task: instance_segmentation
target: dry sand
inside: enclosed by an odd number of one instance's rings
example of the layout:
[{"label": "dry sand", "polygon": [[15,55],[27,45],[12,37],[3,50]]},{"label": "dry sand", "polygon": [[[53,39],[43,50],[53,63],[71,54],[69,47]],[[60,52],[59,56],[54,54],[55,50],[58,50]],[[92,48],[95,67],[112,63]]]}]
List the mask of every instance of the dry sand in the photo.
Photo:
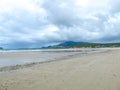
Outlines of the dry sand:
[{"label": "dry sand", "polygon": [[0,75],[0,90],[120,90],[120,49],[112,49],[106,52],[90,54],[78,57],[71,58],[57,61],[58,62],[51,62],[47,63],[37,64],[31,67],[27,68],[25,68],[13,71],[5,72],[1,72]]}]

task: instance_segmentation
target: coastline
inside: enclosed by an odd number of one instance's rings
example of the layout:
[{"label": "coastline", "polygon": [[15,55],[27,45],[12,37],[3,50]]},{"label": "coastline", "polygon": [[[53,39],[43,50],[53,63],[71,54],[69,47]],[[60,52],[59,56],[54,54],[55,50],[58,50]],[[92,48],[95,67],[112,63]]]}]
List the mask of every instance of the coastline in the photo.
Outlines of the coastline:
[{"label": "coastline", "polygon": [[[45,60],[47,61],[35,62],[27,63],[23,64],[19,64],[7,66],[0,67],[0,72],[5,72],[9,71],[7,72],[14,70],[22,69],[32,67],[32,66],[41,64],[46,63],[58,61],[63,60],[69,59],[73,58],[80,57],[91,54],[96,53],[100,53],[109,51],[109,49],[107,49],[101,48],[103,49],[102,51],[99,47],[99,49],[94,49],[92,48],[90,49],[91,48],[87,49],[83,50],[85,49],[79,49],[75,48],[77,49],[64,49],[62,50],[60,51],[62,54],[63,50],[66,52],[66,51],[69,52],[69,51],[72,52],[80,52],[78,53],[73,54],[75,53],[73,53],[69,55],[69,54],[64,56],[58,57],[60,58],[55,58],[54,60],[54,58],[50,60],[51,59]],[[19,57],[18,54],[20,53],[21,54],[22,52],[23,56],[28,55],[25,53],[29,53],[29,51],[27,51],[23,50],[23,51],[7,51],[11,54],[10,56],[7,56],[9,58],[12,56],[13,57]],[[54,52],[57,53],[55,51],[59,52],[58,50],[54,50],[48,51],[50,50],[46,50],[44,51],[49,53],[50,52]],[[36,51],[37,50],[33,51],[32,50],[33,54],[30,54],[32,55],[27,57],[34,57],[34,55]],[[19,53],[17,54],[13,55],[15,54],[14,53]],[[12,54],[9,52],[11,52],[14,54]],[[2,55],[0,55],[0,59],[1,57]],[[7,57],[5,56],[2,57]],[[37,51],[39,51],[38,49]]]},{"label": "coastline", "polygon": [[120,74],[119,70],[120,66],[120,49],[107,49],[107,50],[100,52],[91,53],[80,56],[79,55],[71,58],[67,58],[56,61],[52,61],[48,63],[38,64],[33,65],[28,68],[17,69],[17,70],[0,73],[0,90],[120,90]]}]

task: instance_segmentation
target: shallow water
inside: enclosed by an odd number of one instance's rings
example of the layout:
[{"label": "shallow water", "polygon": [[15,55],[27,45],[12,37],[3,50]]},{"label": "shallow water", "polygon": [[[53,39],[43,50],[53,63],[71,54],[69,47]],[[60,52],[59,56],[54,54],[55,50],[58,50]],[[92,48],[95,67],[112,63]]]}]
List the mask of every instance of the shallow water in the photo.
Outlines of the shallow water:
[{"label": "shallow water", "polygon": [[88,53],[92,51],[93,52],[97,50],[95,49],[44,49],[40,50],[14,50],[0,51],[0,67],[9,66],[19,65],[28,63],[39,62],[43,62],[47,61],[56,60],[64,58],[69,58],[76,55],[80,55]]},{"label": "shallow water", "polygon": [[43,58],[39,59],[41,58],[37,59],[31,59],[25,58],[21,59],[17,58],[13,58],[11,59],[0,59],[0,67],[9,66],[19,65],[28,63],[37,62],[47,61],[47,59]]},{"label": "shallow water", "polygon": [[63,50],[56,49],[52,49],[50,50],[12,50],[4,51],[0,51],[0,67],[9,66],[19,65],[28,63],[39,62],[43,62],[52,60],[56,60],[64,57],[64,58],[72,56],[80,53],[81,51],[82,50],[77,51],[74,49],[75,50],[71,49],[61,49]]}]

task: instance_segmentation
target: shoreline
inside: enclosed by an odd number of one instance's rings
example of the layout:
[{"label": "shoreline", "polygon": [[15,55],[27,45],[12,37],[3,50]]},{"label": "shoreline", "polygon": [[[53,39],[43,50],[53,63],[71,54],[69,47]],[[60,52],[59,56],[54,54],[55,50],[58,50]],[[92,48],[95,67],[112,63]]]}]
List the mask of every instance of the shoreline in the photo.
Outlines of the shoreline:
[{"label": "shoreline", "polygon": [[[104,48],[95,49],[91,48],[93,49],[88,49],[88,50],[84,49],[86,50],[85,52],[83,48],[83,51],[81,52],[79,50],[77,51],[77,49],[71,49],[73,50],[69,52],[79,52],[80,52],[80,53],[70,55],[64,56],[62,56],[58,58],[50,60],[38,62],[34,62],[22,64],[13,65],[0,67],[0,73],[5,72],[9,72],[10,71],[22,69],[32,67],[32,66],[46,63],[54,62],[64,60],[70,59],[78,57],[80,57],[92,54],[99,53],[107,52],[110,50],[108,49],[102,49]],[[60,52],[62,53],[61,50]]]},{"label": "shoreline", "polygon": [[71,58],[71,57],[64,59],[53,61],[47,63],[31,65],[29,66],[31,67],[19,69],[10,71],[2,72],[0,74],[0,90],[120,90],[120,70],[119,72],[120,64],[120,49],[108,49],[106,50],[101,50],[101,52],[89,53],[90,54],[80,55],[82,56],[79,55]]}]

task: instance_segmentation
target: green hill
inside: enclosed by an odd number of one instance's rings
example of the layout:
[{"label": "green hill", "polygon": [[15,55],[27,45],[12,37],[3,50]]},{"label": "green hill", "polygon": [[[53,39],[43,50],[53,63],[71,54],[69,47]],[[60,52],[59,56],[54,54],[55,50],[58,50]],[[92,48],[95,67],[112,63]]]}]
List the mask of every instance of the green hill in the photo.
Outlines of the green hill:
[{"label": "green hill", "polygon": [[1,48],[0,46],[0,50],[3,50],[2,46]]},{"label": "green hill", "polygon": [[97,48],[110,47],[120,47],[120,43],[95,43],[81,42],[74,42],[70,41],[68,42],[64,42],[57,45],[45,47],[42,48]]}]

